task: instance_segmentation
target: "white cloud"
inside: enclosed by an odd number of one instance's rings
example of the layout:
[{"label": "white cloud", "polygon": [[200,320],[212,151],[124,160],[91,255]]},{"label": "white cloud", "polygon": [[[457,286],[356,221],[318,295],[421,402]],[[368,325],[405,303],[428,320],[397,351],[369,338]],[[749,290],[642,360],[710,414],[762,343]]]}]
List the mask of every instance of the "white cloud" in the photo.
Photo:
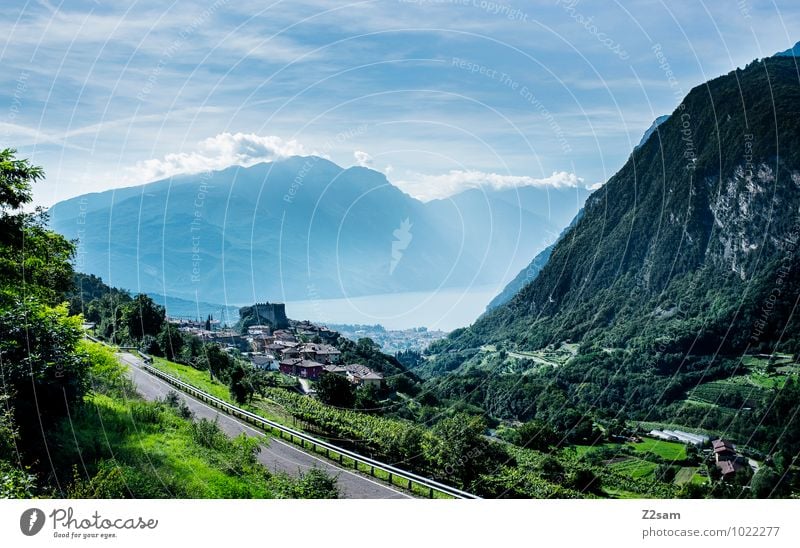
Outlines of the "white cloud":
[{"label": "white cloud", "polygon": [[310,154],[303,145],[294,140],[286,141],[276,136],[261,136],[254,134],[237,133],[233,134],[225,132],[201,141],[197,149],[189,152],[167,154],[161,159],[151,159],[137,163],[135,167],[125,169],[129,173],[125,178],[125,183],[143,183],[182,174],[197,173],[213,170],[221,170],[234,165],[247,167],[262,162],[267,162],[292,156]]},{"label": "white cloud", "polygon": [[469,189],[482,188],[500,190],[526,186],[560,188],[572,188],[583,186],[583,179],[572,173],[561,171],[544,178],[536,178],[525,176],[504,175],[471,170],[452,170],[446,174],[434,175],[409,172],[409,177],[404,180],[396,181],[396,185],[412,196],[424,201],[448,197]]},{"label": "white cloud", "polygon": [[354,157],[358,166],[365,167],[372,167],[373,163],[373,159],[371,155],[366,152],[358,150],[354,150]]}]

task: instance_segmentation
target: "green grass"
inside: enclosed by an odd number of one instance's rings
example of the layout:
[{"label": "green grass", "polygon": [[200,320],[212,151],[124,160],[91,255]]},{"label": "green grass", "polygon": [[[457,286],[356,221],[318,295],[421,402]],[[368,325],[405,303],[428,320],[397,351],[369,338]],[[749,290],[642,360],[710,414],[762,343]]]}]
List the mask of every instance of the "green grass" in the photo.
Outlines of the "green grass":
[{"label": "green grass", "polygon": [[684,461],[687,457],[686,450],[686,446],[680,443],[665,441],[644,437],[641,442],[628,444],[638,452],[647,455],[649,454],[658,456],[668,461]]},{"label": "green grass", "polygon": [[[698,483],[700,484],[705,483],[705,478],[698,473],[699,467],[681,467],[679,471],[676,474],[674,481],[675,485],[683,485],[687,483]],[[702,481],[697,482],[698,479]]]},{"label": "green grass", "polygon": [[642,459],[631,458],[624,461],[614,463],[610,465],[610,468],[616,472],[620,473],[633,478],[652,478],[658,465],[652,462]]},{"label": "green grass", "polygon": [[648,495],[631,491],[609,487],[604,487],[603,491],[611,498],[620,499],[635,499],[654,498]]},{"label": "green grass", "polygon": [[[89,493],[93,496],[125,496],[155,498],[272,498],[292,495],[287,490],[296,480],[271,474],[257,463],[249,462],[240,467],[235,465],[236,442],[232,441],[215,448],[202,447],[193,437],[191,423],[179,417],[161,405],[94,394],[86,398],[85,406],[54,435],[66,449],[60,458],[64,467],[76,462],[87,463],[87,470],[81,470],[77,475],[78,492]],[[96,475],[99,470],[107,470],[101,474],[102,480]],[[86,473],[95,478],[88,481]]]},{"label": "green grass", "polygon": [[169,361],[163,358],[154,357],[152,366],[210,394],[225,401],[233,403],[228,387],[217,380],[209,379],[209,371],[201,371],[190,366]]}]

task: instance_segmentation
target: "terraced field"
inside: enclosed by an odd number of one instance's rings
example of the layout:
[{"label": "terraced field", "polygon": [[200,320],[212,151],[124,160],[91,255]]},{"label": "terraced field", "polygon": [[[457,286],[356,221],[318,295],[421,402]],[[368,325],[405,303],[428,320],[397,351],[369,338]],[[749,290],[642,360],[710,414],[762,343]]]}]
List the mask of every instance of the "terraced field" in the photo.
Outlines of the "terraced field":
[{"label": "terraced field", "polygon": [[690,391],[687,400],[736,409],[757,407],[764,399],[769,397],[769,389],[758,386],[751,382],[749,374],[719,381],[714,381],[700,385]]},{"label": "terraced field", "polygon": [[611,464],[610,467],[617,472],[633,478],[650,478],[654,477],[655,472],[657,465],[646,460],[634,458],[630,458],[623,461]]}]

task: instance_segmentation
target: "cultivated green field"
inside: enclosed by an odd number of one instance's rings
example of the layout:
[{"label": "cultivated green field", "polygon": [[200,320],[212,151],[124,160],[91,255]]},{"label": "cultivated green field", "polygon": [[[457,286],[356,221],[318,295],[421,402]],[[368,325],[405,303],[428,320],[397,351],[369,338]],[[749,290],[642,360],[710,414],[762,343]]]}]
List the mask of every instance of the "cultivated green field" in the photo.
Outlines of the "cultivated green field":
[{"label": "cultivated green field", "polygon": [[680,443],[660,440],[644,437],[640,443],[631,444],[637,452],[647,455],[655,455],[669,461],[679,462],[685,460],[687,457],[685,445]]}]

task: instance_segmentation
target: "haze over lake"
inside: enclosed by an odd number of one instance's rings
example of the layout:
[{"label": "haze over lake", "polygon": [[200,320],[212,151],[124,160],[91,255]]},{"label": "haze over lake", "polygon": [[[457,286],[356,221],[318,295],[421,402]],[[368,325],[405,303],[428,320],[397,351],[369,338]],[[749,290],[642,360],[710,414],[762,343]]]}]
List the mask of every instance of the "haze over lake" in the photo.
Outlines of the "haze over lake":
[{"label": "haze over lake", "polygon": [[449,288],[431,292],[409,292],[338,299],[315,299],[286,302],[287,315],[295,319],[307,319],[314,322],[338,324],[382,324],[385,328],[396,330],[424,326],[430,329],[439,329],[448,331],[470,325],[483,313],[487,304],[499,292],[498,286],[492,285],[460,289]]}]

